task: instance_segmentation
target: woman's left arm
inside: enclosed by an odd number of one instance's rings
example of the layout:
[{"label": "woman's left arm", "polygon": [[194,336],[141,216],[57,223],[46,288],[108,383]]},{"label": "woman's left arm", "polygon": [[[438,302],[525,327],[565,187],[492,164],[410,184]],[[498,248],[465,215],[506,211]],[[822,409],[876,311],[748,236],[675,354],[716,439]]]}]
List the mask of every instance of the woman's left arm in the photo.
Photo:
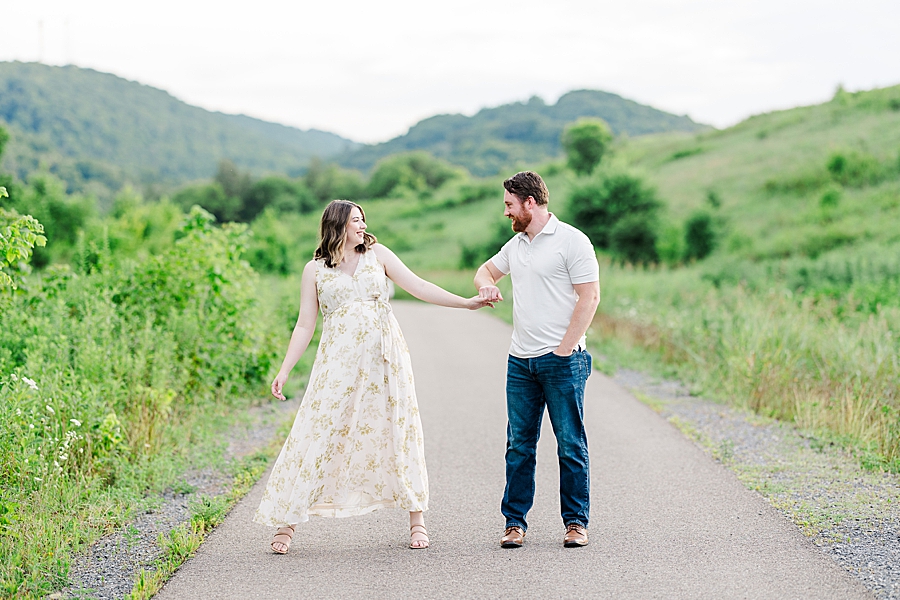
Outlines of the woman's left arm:
[{"label": "woman's left arm", "polygon": [[418,299],[436,305],[455,308],[465,308],[473,310],[488,306],[493,307],[493,303],[476,296],[468,299],[449,292],[438,286],[421,278],[414,273],[388,248],[381,244],[375,244],[372,248],[380,262],[384,265],[386,274],[393,282]]}]

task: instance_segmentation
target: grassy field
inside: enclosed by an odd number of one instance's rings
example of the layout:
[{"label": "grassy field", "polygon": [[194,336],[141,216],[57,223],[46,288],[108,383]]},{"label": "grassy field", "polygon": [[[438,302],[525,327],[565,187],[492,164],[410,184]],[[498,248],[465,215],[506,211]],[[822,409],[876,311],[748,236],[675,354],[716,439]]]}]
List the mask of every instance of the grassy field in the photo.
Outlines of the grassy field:
[{"label": "grassy field", "polygon": [[[569,194],[587,182],[625,171],[654,185],[663,207],[656,225],[669,239],[683,235],[685,222],[700,209],[712,215],[717,241],[713,254],[700,261],[668,257],[664,264],[636,267],[600,252],[602,302],[589,337],[603,371],[626,365],[678,377],[702,394],[795,424],[805,432],[852,449],[865,469],[900,470],[900,87],[853,94],[838,92],[830,103],[757,116],[729,129],[690,135],[669,134],[618,140],[596,174],[579,178],[559,162],[517,165],[538,170],[551,188],[551,210],[572,223]],[[20,291],[0,299],[0,596],[38,597],[63,587],[71,555],[127,520],[146,498],[172,484],[185,469],[213,463],[221,456],[221,436],[247,406],[260,400],[286,346],[299,306],[298,274],[315,247],[318,214],[264,212],[251,225],[252,237],[239,226],[213,227],[201,211],[185,215],[175,205],[125,199],[111,215],[91,220],[62,256],[71,266],[53,265],[23,280]],[[457,179],[436,190],[364,202],[369,229],[420,275],[462,296],[474,295],[473,270],[513,234],[503,216],[501,176],[485,180]],[[510,321],[512,310],[509,280],[503,280],[504,301],[494,313]],[[290,383],[296,392],[314,356],[309,351]],[[272,271],[292,275],[259,277],[241,257]]]},{"label": "grassy field", "polygon": [[[609,361],[605,366],[634,365],[681,377],[704,394],[795,423],[811,434],[829,438],[854,450],[866,468],[900,470],[900,342],[900,87],[853,94],[839,92],[830,103],[756,116],[730,129],[694,135],[672,134],[618,141],[602,171],[629,171],[652,182],[665,206],[660,227],[678,230],[697,209],[711,212],[717,225],[717,250],[704,261],[643,268],[623,266],[601,255],[602,304],[593,328],[593,341]],[[497,192],[473,203],[455,204],[452,187],[424,200],[406,198],[366,203],[370,229],[417,271],[459,293],[470,294],[473,269],[459,270],[465,246],[489,245],[502,212],[502,178],[487,181]],[[551,191],[551,209],[566,220],[571,209],[566,198],[583,181],[557,163],[539,165],[521,165],[543,173]],[[498,312],[508,320],[511,310],[507,303]]]}]

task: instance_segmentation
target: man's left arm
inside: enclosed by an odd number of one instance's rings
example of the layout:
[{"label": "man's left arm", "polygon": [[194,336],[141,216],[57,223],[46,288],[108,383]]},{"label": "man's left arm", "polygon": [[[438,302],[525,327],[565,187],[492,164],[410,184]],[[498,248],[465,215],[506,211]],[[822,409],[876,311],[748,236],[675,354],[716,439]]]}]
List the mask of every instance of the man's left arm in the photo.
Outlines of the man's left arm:
[{"label": "man's left arm", "polygon": [[570,323],[560,345],[554,352],[561,356],[570,356],[579,342],[586,332],[592,321],[600,300],[599,280],[585,283],[574,284],[574,290],[578,297]]}]

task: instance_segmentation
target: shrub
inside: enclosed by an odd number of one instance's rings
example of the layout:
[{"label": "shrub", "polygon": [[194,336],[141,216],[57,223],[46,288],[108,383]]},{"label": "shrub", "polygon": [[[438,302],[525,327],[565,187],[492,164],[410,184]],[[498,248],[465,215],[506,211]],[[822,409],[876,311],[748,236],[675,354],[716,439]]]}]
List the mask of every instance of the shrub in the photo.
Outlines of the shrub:
[{"label": "shrub", "polygon": [[377,198],[382,198],[401,189],[405,189],[418,192],[437,189],[451,179],[460,176],[461,172],[456,168],[434,157],[427,152],[420,151],[389,156],[378,163],[375,167],[367,187],[367,192],[370,197]]},{"label": "shrub", "polygon": [[669,224],[662,228],[657,239],[657,254],[660,260],[670,265],[675,265],[681,262],[684,257],[684,234],[683,229],[675,225]]},{"label": "shrub", "polygon": [[228,196],[220,183],[215,182],[207,184],[191,185],[181,189],[172,196],[172,202],[186,211],[190,210],[193,206],[198,206],[209,212],[220,222],[233,222],[239,220],[242,206],[242,198],[235,196]]},{"label": "shrub", "polygon": [[628,214],[617,221],[610,232],[610,248],[622,261],[634,264],[646,264],[658,262],[659,258],[656,248],[657,241],[656,224],[653,213],[641,212]]},{"label": "shrub", "polygon": [[317,199],[302,181],[294,181],[276,176],[269,176],[253,183],[244,197],[239,215],[241,221],[250,222],[267,208],[271,208],[282,213],[292,212],[307,213],[312,212],[318,205]]},{"label": "shrub", "polygon": [[826,168],[833,180],[845,186],[856,187],[876,184],[884,178],[885,174],[884,169],[878,160],[872,155],[852,150],[845,150],[831,153],[826,164]]},{"label": "shrub", "polygon": [[611,234],[618,221],[629,215],[640,214],[646,215],[646,222],[651,222],[661,206],[654,190],[646,186],[641,179],[627,174],[617,174],[600,179],[574,189],[569,197],[568,211],[573,223],[587,235],[595,246],[602,249],[612,249]]},{"label": "shrub", "polygon": [[514,233],[511,228],[509,220],[504,218],[495,223],[491,231],[491,237],[480,244],[475,244],[471,246],[463,244],[461,248],[460,269],[468,269],[478,267],[496,254],[505,243],[510,240]]},{"label": "shrub", "polygon": [[613,138],[611,131],[605,121],[595,118],[582,118],[566,127],[562,135],[561,142],[567,156],[567,164],[577,175],[589,175],[599,165]]},{"label": "shrub", "polygon": [[19,188],[10,200],[10,207],[22,214],[31,215],[43,225],[47,241],[46,247],[36,249],[31,260],[32,266],[41,269],[53,261],[68,259],[75,247],[79,233],[95,213],[94,203],[92,199],[78,196],[67,196],[64,183],[52,174],[40,173],[31,177],[27,186]]},{"label": "shrub", "polygon": [[320,202],[327,202],[334,199],[358,200],[365,197],[365,185],[361,174],[355,171],[342,169],[334,164],[325,164],[319,158],[315,158],[310,162],[304,181],[307,187]]},{"label": "shrub", "polygon": [[697,211],[687,221],[685,225],[685,260],[701,260],[707,257],[715,249],[717,242],[717,236],[712,216],[708,213],[704,211]]},{"label": "shrub", "polygon": [[[31,216],[22,216],[15,212],[0,208],[0,292],[5,292],[7,288],[15,288],[18,283],[18,275],[27,269],[27,264],[35,247],[45,246],[46,237],[42,235],[44,231],[42,225]],[[6,187],[0,187],[0,196],[6,196]]]},{"label": "shrub", "polygon": [[823,209],[831,209],[837,207],[842,197],[842,190],[840,186],[832,185],[827,188],[821,196],[819,203]]}]

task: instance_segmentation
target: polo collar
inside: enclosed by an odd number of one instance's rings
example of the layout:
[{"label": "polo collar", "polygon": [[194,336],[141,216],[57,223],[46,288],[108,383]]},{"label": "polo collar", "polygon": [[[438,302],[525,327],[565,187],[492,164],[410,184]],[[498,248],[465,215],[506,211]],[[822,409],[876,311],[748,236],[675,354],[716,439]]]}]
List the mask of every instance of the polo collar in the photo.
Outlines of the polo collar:
[{"label": "polo collar", "polygon": [[[535,237],[536,240],[541,235],[552,235],[557,231],[560,221],[553,213],[550,213],[550,218],[543,228]],[[526,232],[520,232],[518,235],[521,239],[527,242],[532,242],[535,240],[529,240],[528,236]]]}]

